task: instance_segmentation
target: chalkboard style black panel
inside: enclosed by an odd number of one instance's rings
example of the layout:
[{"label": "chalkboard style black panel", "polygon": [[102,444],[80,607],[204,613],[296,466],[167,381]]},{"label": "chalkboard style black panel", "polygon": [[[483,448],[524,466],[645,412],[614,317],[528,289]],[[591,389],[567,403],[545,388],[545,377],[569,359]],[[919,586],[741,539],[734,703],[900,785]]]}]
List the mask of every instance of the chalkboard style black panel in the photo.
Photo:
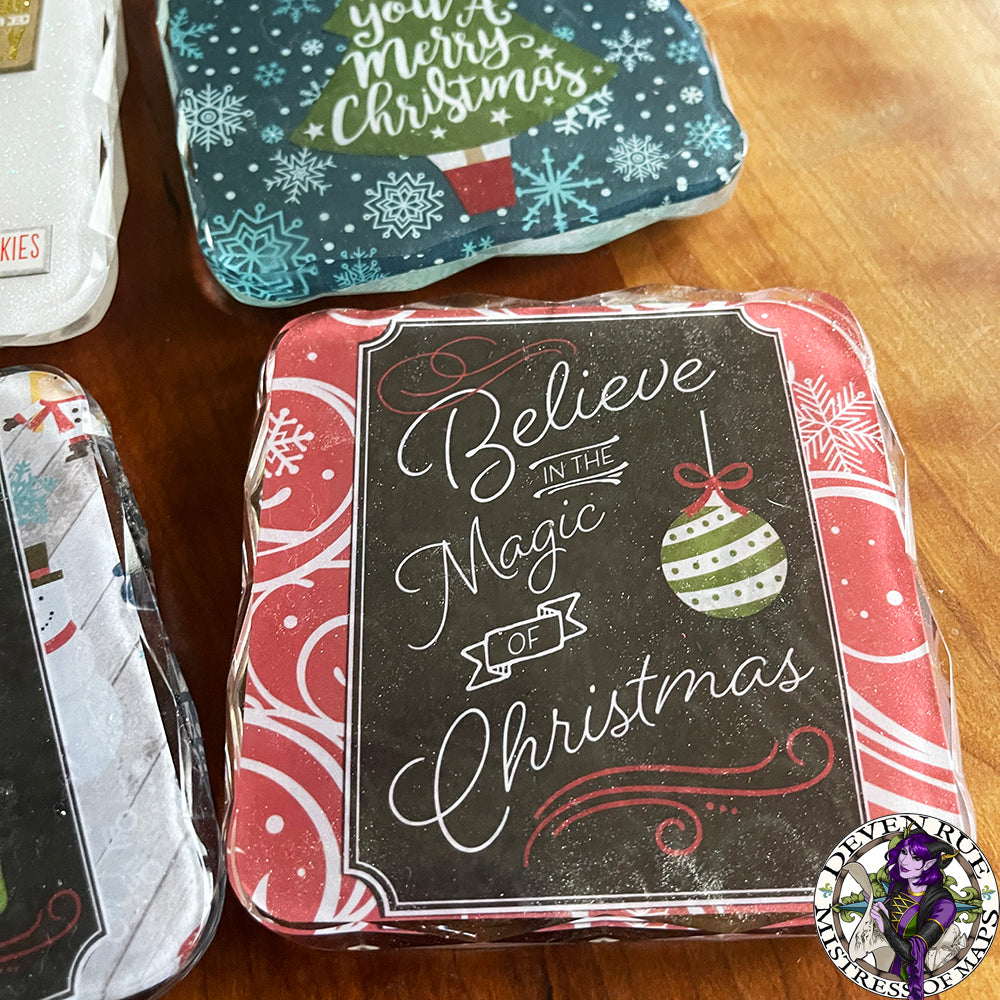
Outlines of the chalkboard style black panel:
[{"label": "chalkboard style black panel", "polygon": [[31,546],[20,554],[6,481],[0,467],[0,711],[3,720],[0,726],[0,996],[28,1000],[70,995],[77,966],[93,941],[104,932],[59,738],[28,602],[34,599],[44,614],[45,586],[61,577],[60,571],[49,566],[44,544]]},{"label": "chalkboard style black panel", "polygon": [[820,831],[856,826],[862,811],[828,587],[777,335],[753,328],[736,310],[396,322],[375,343],[361,345],[348,762],[347,867],[377,890],[386,913],[524,911],[577,905],[638,906],[647,901],[743,901],[806,896],[826,848]]}]

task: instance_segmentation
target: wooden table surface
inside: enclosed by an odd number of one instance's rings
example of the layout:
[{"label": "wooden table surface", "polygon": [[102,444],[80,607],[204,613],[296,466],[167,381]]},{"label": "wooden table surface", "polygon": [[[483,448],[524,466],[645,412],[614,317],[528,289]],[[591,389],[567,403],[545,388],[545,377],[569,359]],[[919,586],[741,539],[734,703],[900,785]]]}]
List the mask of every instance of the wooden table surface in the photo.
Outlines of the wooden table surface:
[{"label": "wooden table surface", "polygon": [[[1000,483],[997,447],[1000,417],[1000,6],[995,0],[690,0],[689,5],[712,41],[751,149],[733,201],[706,217],[659,224],[586,255],[487,262],[417,294],[337,299],[343,305],[384,306],[468,291],[560,300],[653,282],[741,291],[784,285],[828,291],[847,301],[873,342],[883,392],[906,450],[922,573],[953,658],[965,771],[979,820],[978,841],[989,857],[1000,864]],[[162,614],[202,718],[215,792],[221,808],[224,785],[225,683],[239,599],[243,472],[251,441],[258,371],[274,334],[299,310],[264,310],[237,305],[213,284],[197,254],[174,138],[174,122],[154,27],[154,0],[125,0],[130,68],[122,114],[130,194],[120,238],[121,270],[116,296],[100,326],[80,338],[45,348],[4,350],[0,362],[56,364],[83,382],[110,416],[121,456],[148,526]],[[833,967],[814,938],[759,941],[534,946],[517,950],[321,953],[278,938],[254,923],[230,894],[217,936],[201,963],[169,995],[172,999],[409,997],[436,1000],[470,996],[502,1000],[701,997],[859,997],[863,994]],[[953,989],[955,999],[1000,996],[1000,945],[968,982]]]}]

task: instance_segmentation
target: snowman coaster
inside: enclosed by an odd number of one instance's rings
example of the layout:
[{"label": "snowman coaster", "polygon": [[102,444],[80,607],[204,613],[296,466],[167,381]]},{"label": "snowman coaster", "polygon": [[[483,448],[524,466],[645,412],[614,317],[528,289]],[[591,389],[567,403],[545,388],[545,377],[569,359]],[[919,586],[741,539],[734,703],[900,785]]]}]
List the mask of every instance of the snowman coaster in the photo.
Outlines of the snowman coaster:
[{"label": "snowman coaster", "polygon": [[15,976],[20,998],[100,997],[116,1000],[159,992],[184,974],[210,941],[222,902],[218,835],[196,714],[163,632],[146,567],[145,532],[117,458],[104,417],[80,386],[56,370],[16,368],[0,372],[0,665],[5,681],[5,722],[0,731],[0,976]]},{"label": "snowman coaster", "polygon": [[43,344],[78,335],[96,325],[108,307],[117,279],[117,234],[127,192],[117,107],[125,74],[124,36],[119,0],[0,0],[0,177],[0,346]]},{"label": "snowman coaster", "polygon": [[809,927],[815,875],[836,835],[868,817],[902,809],[942,816],[968,829],[969,814],[946,708],[942,708],[936,632],[916,583],[898,455],[860,328],[842,305],[816,293],[772,293],[735,301],[675,303],[625,294],[600,305],[316,313],[286,326],[266,363],[259,435],[247,481],[250,509],[245,609],[230,688],[237,714],[227,846],[231,884],[248,910],[275,930],[334,942],[489,940]]},{"label": "snowman coaster", "polygon": [[275,0],[243,7],[206,0],[165,0],[160,15],[166,63],[177,106],[178,136],[200,247],[215,277],[238,300],[259,305],[280,305],[348,291],[381,292],[419,288],[492,255],[584,252],[659,220],[707,212],[730,197],[747,145],[699,27],[678,0],[597,0],[593,3],[489,0]]}]

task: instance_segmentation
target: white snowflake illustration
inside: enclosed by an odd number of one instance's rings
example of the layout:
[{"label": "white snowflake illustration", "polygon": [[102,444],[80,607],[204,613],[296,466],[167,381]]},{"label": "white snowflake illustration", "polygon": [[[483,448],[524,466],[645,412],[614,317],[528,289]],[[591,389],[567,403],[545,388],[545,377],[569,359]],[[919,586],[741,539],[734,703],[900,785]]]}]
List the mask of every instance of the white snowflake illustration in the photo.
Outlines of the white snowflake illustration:
[{"label": "white snowflake illustration", "polygon": [[191,22],[188,8],[180,8],[169,21],[169,39],[171,47],[183,58],[199,60],[204,58],[204,52],[195,40],[203,37],[216,26],[214,22]]},{"label": "white snowflake illustration", "polygon": [[254,74],[254,79],[261,84],[265,88],[280,84],[283,80],[287,72],[286,68],[273,61],[267,64],[262,64],[258,65]]},{"label": "white snowflake illustration", "polygon": [[311,107],[320,97],[322,93],[322,85],[317,81],[310,81],[307,87],[298,91],[302,99],[299,103],[299,107]]},{"label": "white snowflake illustration", "polygon": [[314,38],[310,38],[305,40],[301,43],[300,50],[304,55],[312,57],[320,55],[324,49],[324,41]]},{"label": "white snowflake illustration", "polygon": [[651,136],[640,137],[636,135],[626,138],[619,137],[615,146],[610,149],[607,162],[612,164],[614,172],[622,174],[625,181],[638,180],[658,179],[662,170],[669,164],[670,156],[663,153],[663,145],[653,141]]},{"label": "white snowflake illustration", "polygon": [[696,86],[690,85],[682,88],[679,95],[682,102],[689,105],[695,105],[702,102],[704,98],[704,93],[702,89]]},{"label": "white snowflake illustration", "polygon": [[309,13],[316,14],[321,12],[320,7],[310,0],[281,0],[276,5],[272,13],[276,16],[287,15],[292,19],[293,23],[298,24],[304,14]]},{"label": "white snowflake illustration", "polygon": [[611,88],[605,85],[578,104],[568,109],[563,116],[554,120],[553,125],[557,132],[564,135],[577,135],[586,128],[597,129],[611,120],[612,115],[609,106],[615,100]]},{"label": "white snowflake illustration", "polygon": [[562,135],[576,135],[583,131],[585,126],[584,122],[576,106],[569,108],[562,116],[553,120],[553,126],[556,132]]},{"label": "white snowflake illustration", "polygon": [[441,190],[435,188],[433,181],[426,180],[423,172],[414,176],[408,170],[398,175],[394,172],[388,173],[388,180],[379,180],[375,187],[366,189],[365,219],[372,222],[373,228],[382,232],[383,239],[394,235],[401,239],[418,236],[422,232],[429,231],[435,222],[441,221],[443,204]]},{"label": "white snowflake illustration", "polygon": [[374,247],[366,252],[358,248],[352,254],[342,250],[340,255],[343,260],[340,272],[334,276],[338,287],[342,289],[365,284],[386,276],[375,258],[377,251]]},{"label": "white snowflake illustration", "polygon": [[270,160],[278,165],[273,176],[264,180],[268,190],[277,189],[286,195],[285,202],[299,204],[302,195],[314,190],[322,195],[332,185],[325,181],[325,170],[334,165],[334,159],[328,156],[321,158],[306,148],[289,154],[278,151]]},{"label": "white snowflake illustration", "polygon": [[279,477],[286,472],[291,475],[299,473],[298,464],[305,455],[309,443],[314,437],[313,433],[304,429],[303,425],[292,417],[288,408],[283,408],[276,414],[268,414],[269,427],[265,458],[265,478]]},{"label": "white snowflake illustration", "polygon": [[253,115],[252,110],[243,108],[245,97],[233,94],[233,86],[228,84],[220,90],[209,84],[196,93],[191,87],[182,91],[179,106],[179,111],[189,131],[190,141],[208,151],[215,145],[220,143],[227,148],[233,144],[233,136],[247,130],[243,120]]},{"label": "white snowflake illustration", "polygon": [[824,376],[814,379],[807,378],[801,382],[792,381],[792,390],[805,452],[831,471],[861,473],[865,471],[861,456],[861,452],[877,452],[880,448],[880,431],[875,412],[873,400],[850,384],[835,395],[829,391]]},{"label": "white snowflake illustration", "polygon": [[646,0],[646,7],[649,12],[660,13],[665,12],[669,9],[671,0]]},{"label": "white snowflake illustration", "polygon": [[684,127],[686,131],[685,144],[700,150],[706,155],[724,149],[732,149],[730,138],[731,125],[706,113],[702,119],[692,122],[685,122]]},{"label": "white snowflake illustration", "polygon": [[284,137],[284,132],[282,128],[275,124],[271,124],[264,127],[260,133],[262,141],[268,144],[275,144],[281,141]]},{"label": "white snowflake illustration", "polygon": [[22,528],[30,524],[42,525],[48,522],[49,516],[47,498],[57,486],[57,480],[52,477],[34,475],[28,462],[23,460],[16,463],[11,471],[8,482],[10,499],[18,522]]},{"label": "white snowflake illustration", "polygon": [[517,163],[511,164],[520,177],[528,178],[530,186],[516,189],[517,198],[532,197],[534,201],[524,218],[523,230],[527,231],[539,223],[542,209],[547,207],[552,211],[554,224],[558,232],[564,232],[568,229],[567,204],[572,205],[582,211],[581,220],[586,223],[596,223],[599,219],[597,209],[585,201],[578,193],[581,189],[587,189],[603,183],[602,178],[589,178],[573,179],[573,175],[585,157],[581,152],[561,170],[556,168],[548,147],[542,147],[542,169],[537,171]]},{"label": "white snowflake illustration", "polygon": [[603,44],[608,48],[607,60],[621,64],[626,71],[632,73],[640,62],[654,62],[654,56],[647,51],[652,42],[652,38],[636,38],[629,29],[625,27],[617,38],[607,39],[602,39]]},{"label": "white snowflake illustration", "polygon": [[684,39],[672,41],[668,45],[666,51],[666,57],[679,65],[683,65],[697,61],[701,54],[701,48],[689,40]]}]

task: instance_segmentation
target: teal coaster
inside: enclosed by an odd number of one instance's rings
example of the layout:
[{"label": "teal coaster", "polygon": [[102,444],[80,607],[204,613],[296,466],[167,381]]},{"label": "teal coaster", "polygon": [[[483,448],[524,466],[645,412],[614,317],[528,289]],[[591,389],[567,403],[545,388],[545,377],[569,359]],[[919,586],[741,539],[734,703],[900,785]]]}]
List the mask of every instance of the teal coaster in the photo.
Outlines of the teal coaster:
[{"label": "teal coaster", "polygon": [[164,49],[176,100],[179,139],[201,248],[213,273],[229,292],[246,303],[279,305],[347,291],[386,291],[418,288],[492,255],[582,252],[658,220],[708,211],[728,198],[745,155],[745,137],[727,104],[718,72],[694,18],[675,0],[635,0],[558,4],[536,0],[260,0],[245,5],[219,0],[164,0]]}]

